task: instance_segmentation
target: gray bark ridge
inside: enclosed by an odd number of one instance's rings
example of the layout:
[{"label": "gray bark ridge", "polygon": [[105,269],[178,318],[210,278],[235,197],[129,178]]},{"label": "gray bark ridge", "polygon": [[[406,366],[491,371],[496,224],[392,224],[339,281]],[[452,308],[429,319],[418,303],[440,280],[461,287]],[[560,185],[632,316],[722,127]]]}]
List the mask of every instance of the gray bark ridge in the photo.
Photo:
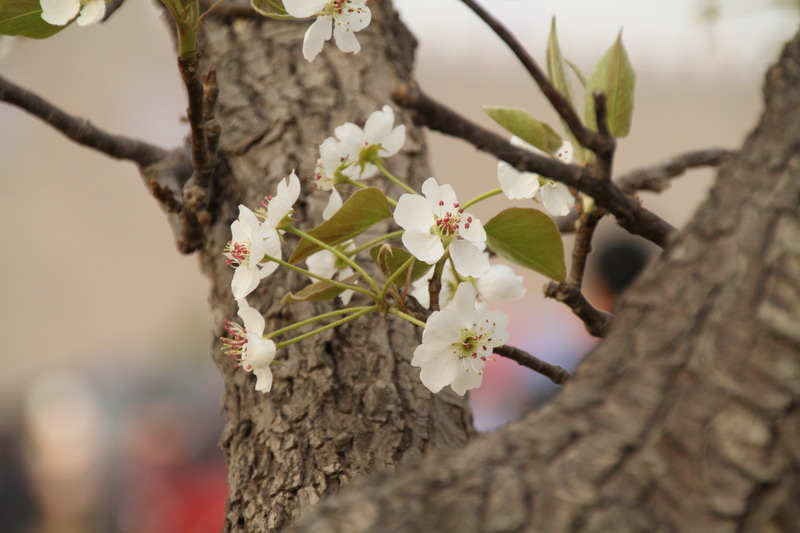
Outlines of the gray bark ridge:
[{"label": "gray bark ridge", "polygon": [[690,223],[620,303],[610,336],[582,365],[577,376],[550,405],[501,430],[482,436],[460,452],[429,457],[423,465],[373,482],[355,484],[316,506],[290,530],[296,532],[562,532],[796,532],[800,521],[800,249],[800,33],[786,47],[778,63],[768,71],[765,87],[766,110],[737,159],[722,169],[710,196]]},{"label": "gray bark ridge", "polygon": [[[474,432],[466,399],[453,394],[433,395],[420,383],[417,370],[408,364],[420,334],[399,318],[374,314],[278,351],[272,391],[265,395],[254,390],[255,378],[221,354],[219,342],[214,345],[214,358],[226,382],[223,404],[227,422],[220,442],[227,459],[229,492],[225,531],[274,531],[298,515],[300,511],[363,473],[392,471],[404,461],[416,462],[432,447],[460,449]],[[237,320],[235,303],[229,288],[233,270],[226,266],[221,255],[240,202],[254,209],[295,168],[303,187],[294,217],[306,231],[319,223],[328,195],[313,191],[312,182],[319,144],[345,121],[363,123],[371,112],[391,103],[390,90],[399,81],[409,80],[415,42],[394,13],[391,2],[371,3],[375,18],[369,28],[357,34],[363,48],[359,55],[343,54],[330,42],[312,65],[301,57],[303,34],[312,21],[276,22],[252,17],[227,19],[210,17],[206,22],[202,70],[215,66],[220,90],[216,115],[222,129],[219,186],[213,200],[215,223],[206,228],[200,257],[201,267],[211,281],[210,302],[215,317],[217,338],[223,335],[223,319]],[[247,298],[250,305],[265,313],[267,332],[332,309],[334,302],[279,305],[287,291],[297,291],[311,282],[283,267],[269,277]],[[420,180],[430,176],[422,134],[398,109],[397,117],[406,123],[408,140],[401,153],[386,161],[388,167],[397,177]],[[287,235],[284,256],[298,240]],[[376,230],[386,231],[388,223]]]}]

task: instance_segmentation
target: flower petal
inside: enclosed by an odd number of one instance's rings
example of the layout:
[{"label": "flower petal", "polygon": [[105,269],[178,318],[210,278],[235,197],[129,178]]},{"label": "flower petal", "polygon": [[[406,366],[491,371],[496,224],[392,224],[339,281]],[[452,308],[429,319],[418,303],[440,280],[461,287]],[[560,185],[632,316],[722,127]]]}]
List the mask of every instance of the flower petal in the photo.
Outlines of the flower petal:
[{"label": "flower petal", "polygon": [[534,197],[539,188],[539,183],[538,174],[526,172],[521,172],[504,161],[498,162],[498,180],[505,195],[511,200],[518,199],[528,199]]},{"label": "flower petal", "polygon": [[468,365],[468,369],[461,368],[455,378],[450,385],[453,391],[457,394],[463,396],[466,391],[479,387],[481,384],[483,375],[482,370],[485,365],[484,361],[478,358],[475,358],[470,361],[473,365]]},{"label": "flower petal", "polygon": [[[454,353],[446,351],[440,352],[431,352],[423,343],[416,349],[411,362],[411,366],[417,366],[421,368],[420,377],[422,382],[427,388],[433,392],[438,392],[445,386],[451,384],[456,377],[460,369],[459,359]],[[424,359],[425,363],[419,363]]]},{"label": "flower petal", "polygon": [[322,11],[329,0],[284,0],[283,3],[287,13],[296,18],[304,18],[312,16]]},{"label": "flower petal", "polygon": [[255,387],[255,390],[263,393],[270,392],[273,381],[273,375],[269,366],[264,368],[254,368],[252,371],[257,379]]},{"label": "flower petal", "polygon": [[408,230],[402,235],[402,242],[409,252],[418,259],[429,264],[435,264],[444,254],[444,248],[439,237],[430,233],[429,231],[422,231],[414,229]]},{"label": "flower petal", "polygon": [[343,155],[353,160],[358,160],[360,150],[364,147],[365,141],[365,135],[362,129],[356,125],[348,122],[339,126],[334,129],[334,135],[339,141],[339,147]]},{"label": "flower petal", "polygon": [[459,239],[450,244],[449,249],[452,260],[455,268],[460,274],[477,278],[481,277],[488,273],[491,266],[486,255],[482,253],[480,249],[470,242]]},{"label": "flower petal", "polygon": [[382,144],[383,140],[390,135],[394,122],[394,114],[393,109],[386,104],[382,109],[371,113],[366,122],[364,127],[364,131],[367,141],[371,144]]},{"label": "flower petal", "polygon": [[60,26],[65,25],[73,19],[80,12],[81,5],[79,0],[40,0],[40,4],[42,11],[41,17],[47,23]]},{"label": "flower petal", "polygon": [[[554,187],[549,184],[541,188],[540,193],[542,201],[546,210],[553,215],[562,216],[569,214],[571,205],[566,199],[562,192],[558,190],[558,186]],[[557,184],[563,186],[563,184]],[[572,203],[574,204],[574,198]]]},{"label": "flower petal", "polygon": [[435,219],[433,213],[430,208],[429,202],[421,196],[414,194],[402,194],[394,211],[394,221],[401,227],[406,230],[415,230],[428,233],[435,223]]},{"label": "flower petal", "polygon": [[341,207],[343,203],[340,195],[335,187],[332,188],[328,203],[323,211],[322,215],[324,220],[329,220]]},{"label": "flower petal", "polygon": [[[485,246],[486,236],[485,230],[480,220],[472,214],[464,212],[461,216],[462,220],[459,230],[459,234],[462,238],[475,244]],[[465,220],[472,219],[469,223],[469,227],[466,228]]]},{"label": "flower petal", "polygon": [[333,33],[337,47],[343,52],[348,53],[358,53],[361,49],[360,44],[353,31],[346,25],[341,23],[337,20],[334,25]]},{"label": "flower petal", "polygon": [[476,291],[472,284],[468,282],[461,282],[458,286],[452,300],[447,304],[446,310],[452,310],[458,316],[458,320],[465,324],[461,327],[473,327],[477,316],[475,307],[476,305]]},{"label": "flower petal", "polygon": [[335,255],[327,250],[321,250],[312,254],[306,258],[306,262],[309,271],[319,276],[331,279],[336,272],[335,263]]},{"label": "flower petal", "polygon": [[352,32],[357,32],[363,29],[369,25],[371,21],[371,10],[365,5],[365,2],[359,2],[362,4],[356,6],[357,2],[350,2],[350,7],[354,11],[349,14],[346,23]]},{"label": "flower petal", "polygon": [[261,337],[265,327],[265,320],[259,311],[251,307],[244,298],[238,298],[236,301],[238,305],[237,315],[242,319],[244,327],[248,333]]},{"label": "flower petal", "polygon": [[85,26],[100,21],[104,16],[106,7],[105,0],[91,0],[86,4],[85,4],[81,10],[80,15],[76,21],[79,26]]},{"label": "flower petal", "polygon": [[303,48],[303,55],[306,60],[310,62],[321,52],[325,41],[330,40],[332,33],[332,17],[328,16],[319,16],[316,20],[308,29],[304,35]]},{"label": "flower petal", "polygon": [[250,268],[245,265],[240,265],[235,269],[231,284],[231,287],[234,298],[238,299],[243,298],[250,294],[258,285],[260,280],[258,268]]},{"label": "flower petal", "polygon": [[405,125],[399,125],[393,129],[389,135],[383,140],[379,154],[382,157],[388,157],[394,155],[401,149],[405,142],[406,133],[405,129]]},{"label": "flower petal", "polygon": [[492,265],[488,273],[477,280],[478,291],[482,297],[490,301],[495,302],[513,300],[524,296],[526,292],[523,282],[523,278],[514,271],[509,265]]}]

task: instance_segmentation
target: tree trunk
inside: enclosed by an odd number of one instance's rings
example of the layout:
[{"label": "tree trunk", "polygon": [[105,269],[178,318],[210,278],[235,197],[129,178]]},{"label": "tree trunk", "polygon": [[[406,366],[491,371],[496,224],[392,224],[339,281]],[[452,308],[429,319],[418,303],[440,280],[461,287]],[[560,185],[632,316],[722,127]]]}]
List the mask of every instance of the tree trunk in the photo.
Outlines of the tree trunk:
[{"label": "tree trunk", "polygon": [[661,532],[797,532],[800,523],[800,249],[800,33],[787,46],[779,63],[768,72],[765,88],[766,111],[736,160],[721,170],[716,185],[695,218],[619,304],[611,334],[581,367],[578,375],[551,404],[504,429],[481,437],[456,454],[436,454],[420,467],[377,482],[362,482],[321,503],[292,529],[299,532],[416,531]]},{"label": "tree trunk", "polygon": [[[461,448],[473,432],[466,400],[453,394],[433,395],[419,383],[418,371],[408,365],[419,335],[408,323],[391,316],[367,315],[348,325],[279,350],[272,391],[265,395],[254,390],[255,377],[239,369],[214,346],[214,358],[225,379],[224,410],[228,418],[221,443],[227,457],[229,490],[226,531],[264,531],[277,529],[308,506],[363,472],[390,472],[403,462],[417,462],[429,448]],[[203,67],[216,66],[219,83],[217,118],[221,125],[222,186],[215,197],[215,224],[207,229],[200,254],[202,268],[212,282],[210,301],[220,337],[224,318],[236,319],[236,307],[230,288],[232,272],[221,256],[240,202],[254,209],[294,168],[304,185],[295,216],[306,230],[318,224],[326,194],[313,192],[312,179],[319,144],[336,126],[347,121],[363,123],[369,113],[390,102],[389,93],[397,81],[409,79],[415,41],[399,21],[389,1],[373,1],[373,24],[358,34],[364,49],[357,55],[339,53],[332,44],[310,65],[301,56],[301,42],[310,21],[277,23],[259,18],[207,19]],[[279,305],[284,294],[310,283],[297,274],[280,268],[247,298],[250,304],[264,313],[269,331],[332,308],[332,303]],[[409,138],[402,152],[388,161],[392,173],[415,180],[429,176],[422,133],[406,120]]]}]

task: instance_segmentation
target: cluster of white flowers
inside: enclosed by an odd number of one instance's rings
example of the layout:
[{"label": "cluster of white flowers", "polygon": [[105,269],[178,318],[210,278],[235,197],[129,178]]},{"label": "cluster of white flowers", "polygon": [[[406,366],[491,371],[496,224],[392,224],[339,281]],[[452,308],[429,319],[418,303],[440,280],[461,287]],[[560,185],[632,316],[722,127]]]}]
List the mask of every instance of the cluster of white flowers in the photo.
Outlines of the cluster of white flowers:
[{"label": "cluster of white flowers", "polygon": [[262,315],[250,306],[245,299],[258,285],[261,280],[276,270],[278,263],[264,260],[265,254],[280,259],[282,254],[281,245],[282,224],[291,212],[300,192],[300,183],[293,170],[288,178],[279,182],[275,196],[267,196],[255,213],[243,205],[239,205],[239,217],[231,225],[232,238],[226,245],[223,255],[227,264],[235,269],[230,288],[238,305],[238,314],[243,322],[243,326],[226,320],[225,329],[229,336],[221,339],[224,352],[232,357],[239,366],[257,376],[256,391],[269,392],[272,384],[272,374],[269,366],[275,357],[276,347],[274,341],[264,338],[265,321]]},{"label": "cluster of white flowers", "polygon": [[355,124],[346,123],[335,128],[333,137],[326,138],[320,146],[320,156],[317,161],[314,179],[315,188],[332,193],[323,214],[325,220],[329,219],[342,205],[342,199],[336,186],[349,180],[357,181],[374,176],[378,169],[375,164],[376,160],[394,155],[401,149],[405,141],[405,125],[394,126],[394,112],[388,104],[380,110],[373,112],[368,118],[363,129]]},{"label": "cluster of white flowers", "polygon": [[308,29],[304,37],[303,48],[303,54],[305,59],[310,62],[320,53],[325,42],[333,37],[339,49],[344,52],[359,53],[361,46],[354,34],[368,26],[371,20],[371,10],[366,6],[367,0],[284,0],[284,6],[288,14],[296,18],[317,17],[315,21]]},{"label": "cluster of white flowers", "polygon": [[[433,312],[424,325],[423,342],[415,351],[411,364],[421,368],[421,382],[435,393],[448,385],[459,395],[480,385],[485,364],[492,358],[492,350],[506,342],[508,318],[503,312],[490,310],[488,303],[517,299],[525,294],[522,277],[507,265],[491,264],[487,251],[487,234],[479,218],[465,210],[452,187],[431,177],[422,184],[422,194],[405,193],[395,202],[394,220],[402,229],[402,243],[414,258],[434,267],[412,285],[411,295],[430,308],[428,284],[434,275],[440,275],[439,311]],[[279,265],[266,257],[281,259],[281,235],[301,188],[297,176],[293,173],[279,184],[275,197],[269,197],[256,212],[240,205],[239,217],[231,226],[232,238],[223,252],[227,263],[236,269],[231,286],[244,325],[226,322],[227,337],[223,338],[224,349],[241,367],[257,376],[256,389],[265,393],[272,385],[272,376],[269,366],[275,356],[276,344],[264,336],[264,318],[243,299]],[[353,185],[380,172],[409,191],[413,190],[386,171],[383,159],[397,153],[405,143],[405,126],[396,124],[392,107],[385,106],[370,115],[363,128],[351,123],[341,124],[321,143],[313,181],[315,188],[331,192],[323,216],[327,221],[342,207],[343,201],[337,187],[347,184]],[[501,188],[470,201],[467,205],[502,190],[510,199],[538,199],[551,214],[566,215],[575,201],[565,186],[532,173],[521,172],[502,162],[497,166]],[[306,274],[313,278],[355,286],[355,269],[375,288],[376,283],[353,263],[356,243],[350,240],[306,256]],[[553,156],[566,163],[572,161],[572,145],[565,143]],[[387,291],[375,289],[376,310],[383,306]],[[353,290],[345,290],[338,295],[344,305],[348,305],[353,295]],[[536,151],[533,147],[514,137],[513,144]],[[397,310],[399,314],[421,326],[421,322]]]},{"label": "cluster of white flowers", "polygon": [[42,19],[49,24],[61,26],[66,25],[77,16],[77,24],[81,26],[85,26],[101,20],[105,14],[105,0],[40,0],[40,6],[42,10]]},{"label": "cluster of white flowers", "polygon": [[[568,215],[574,204],[575,199],[564,184],[545,178],[535,173],[519,171],[504,161],[499,161],[497,170],[499,182],[504,193],[509,199],[529,199],[534,198],[542,203],[547,211],[553,215],[561,216]],[[573,159],[573,146],[566,140],[554,154],[556,158],[565,163],[571,163]],[[545,153],[515,136],[511,140],[511,144],[541,154]]]}]

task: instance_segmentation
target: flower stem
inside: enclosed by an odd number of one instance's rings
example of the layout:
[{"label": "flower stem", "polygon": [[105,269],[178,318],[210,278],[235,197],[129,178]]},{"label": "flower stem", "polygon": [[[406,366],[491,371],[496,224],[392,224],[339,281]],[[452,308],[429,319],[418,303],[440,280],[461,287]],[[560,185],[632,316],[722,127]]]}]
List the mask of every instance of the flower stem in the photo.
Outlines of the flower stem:
[{"label": "flower stem", "polygon": [[368,295],[369,296],[375,299],[375,293],[366,289],[353,285],[343,283],[318,275],[300,267],[286,262],[265,253],[264,259],[271,261],[302,274],[344,289],[353,291]]},{"label": "flower stem", "polygon": [[378,305],[373,305],[375,306],[364,307],[350,315],[329,324],[313,330],[309,332],[276,344],[276,348],[280,348],[300,341],[322,332],[328,330],[355,319],[369,312],[378,310]]},{"label": "flower stem", "polygon": [[502,193],[503,192],[501,188],[497,188],[477,196],[466,203],[460,206],[461,209],[465,209],[483,200],[488,198]]},{"label": "flower stem", "polygon": [[315,316],[271,332],[263,337],[268,339],[287,332],[299,327],[312,323],[316,321],[338,315],[359,312],[365,309],[369,311],[377,306],[365,306],[361,307],[356,307],[339,309]]},{"label": "flower stem", "polygon": [[348,255],[353,256],[360,252],[377,244],[383,241],[403,234],[405,230],[399,230],[374,239],[348,252],[347,251]]},{"label": "flower stem", "polygon": [[343,252],[336,248],[292,226],[288,226],[284,229],[289,232],[299,236],[330,252],[350,266],[363,277],[368,284],[372,287],[376,294],[380,293],[381,291],[374,279],[368,274],[354,261]]},{"label": "flower stem", "polygon": [[392,273],[388,280],[386,282],[379,296],[379,301],[384,301],[386,294],[389,289],[398,278],[402,275],[406,274],[408,270],[414,262],[415,258],[412,254],[396,271]]},{"label": "flower stem", "polygon": [[418,319],[399,310],[392,307],[388,309],[389,313],[396,315],[419,327],[425,328],[426,324]]},{"label": "flower stem", "polygon": [[418,194],[415,190],[404,183],[394,176],[387,170],[383,164],[382,160],[380,158],[376,158],[372,163],[376,165],[380,172],[390,180],[402,188],[406,191],[412,194]]}]

